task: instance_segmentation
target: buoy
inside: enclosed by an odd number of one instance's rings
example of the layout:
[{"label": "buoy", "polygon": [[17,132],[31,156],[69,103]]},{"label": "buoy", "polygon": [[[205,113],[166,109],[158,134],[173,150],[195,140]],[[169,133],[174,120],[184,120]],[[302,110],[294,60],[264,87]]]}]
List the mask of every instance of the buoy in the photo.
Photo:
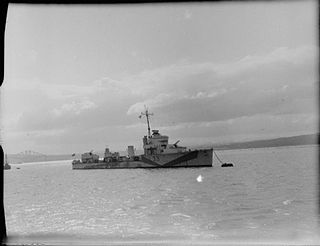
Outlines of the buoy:
[{"label": "buoy", "polygon": [[233,164],[231,163],[224,163],[220,166],[223,167],[233,167]]},{"label": "buoy", "polygon": [[213,151],[219,162],[222,164],[221,167],[233,167],[233,164],[231,163],[223,163],[215,152]]}]

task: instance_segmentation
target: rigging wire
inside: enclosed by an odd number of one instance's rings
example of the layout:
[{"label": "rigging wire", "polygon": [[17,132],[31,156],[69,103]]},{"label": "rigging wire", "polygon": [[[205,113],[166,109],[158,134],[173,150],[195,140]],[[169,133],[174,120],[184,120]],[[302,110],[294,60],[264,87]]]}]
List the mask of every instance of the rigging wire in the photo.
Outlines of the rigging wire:
[{"label": "rigging wire", "polygon": [[223,164],[223,163],[218,156],[214,150],[213,151],[214,153],[220,163]]}]

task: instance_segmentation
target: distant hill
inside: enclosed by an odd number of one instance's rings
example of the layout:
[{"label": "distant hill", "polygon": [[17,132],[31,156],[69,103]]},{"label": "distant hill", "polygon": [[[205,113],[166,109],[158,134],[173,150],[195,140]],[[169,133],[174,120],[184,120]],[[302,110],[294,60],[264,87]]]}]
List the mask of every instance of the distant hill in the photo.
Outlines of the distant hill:
[{"label": "distant hill", "polygon": [[[319,144],[319,134],[310,134],[308,135],[303,135],[288,137],[283,137],[274,139],[243,142],[224,144],[220,144],[212,145],[214,144],[209,144],[205,146],[197,146],[197,148],[204,147],[212,147],[215,149],[225,150],[230,149],[240,149],[257,148],[274,147],[287,146],[308,145],[312,145]],[[32,162],[56,161],[61,160],[67,160],[80,159],[82,155],[78,153],[74,156],[68,155],[50,155],[38,154],[34,152],[33,154],[23,153],[24,152],[17,154],[8,154],[8,163],[14,164]],[[95,153],[102,157],[103,157],[103,152],[99,151]],[[144,152],[141,150],[136,150],[136,154],[141,154]],[[122,155],[126,155],[126,151],[121,151],[120,154]]]},{"label": "distant hill", "polygon": [[71,155],[42,155],[44,154],[38,155],[32,155],[24,154],[18,153],[20,154],[9,154],[7,155],[8,159],[8,162],[11,164],[16,164],[34,162],[42,162],[49,161],[68,160],[72,160],[76,157],[72,157]]},{"label": "distant hill", "polygon": [[244,142],[233,143],[225,144],[221,144],[212,146],[216,149],[240,149],[257,148],[274,147],[287,146],[308,145],[312,145],[319,144],[319,134],[310,134],[308,135],[303,135],[288,137],[283,137],[274,139],[264,140],[259,140]]}]

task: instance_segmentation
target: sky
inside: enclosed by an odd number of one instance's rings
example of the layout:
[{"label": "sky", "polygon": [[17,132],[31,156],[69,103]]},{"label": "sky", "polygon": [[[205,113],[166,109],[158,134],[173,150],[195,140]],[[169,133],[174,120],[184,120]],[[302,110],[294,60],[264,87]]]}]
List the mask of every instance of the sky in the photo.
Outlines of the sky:
[{"label": "sky", "polygon": [[182,146],[225,143],[318,133],[318,52],[317,1],[236,2],[115,5],[61,5],[9,4],[5,35],[5,77],[0,91],[1,103],[1,143],[6,153],[17,153],[28,149],[46,154],[58,154],[79,153],[91,150],[101,151],[108,146],[112,151],[125,150],[128,145],[133,145],[138,149],[142,149],[142,137],[147,134],[146,120],[138,118],[145,105],[155,114],[151,118],[151,128],[160,130],[172,143],[178,140]]}]

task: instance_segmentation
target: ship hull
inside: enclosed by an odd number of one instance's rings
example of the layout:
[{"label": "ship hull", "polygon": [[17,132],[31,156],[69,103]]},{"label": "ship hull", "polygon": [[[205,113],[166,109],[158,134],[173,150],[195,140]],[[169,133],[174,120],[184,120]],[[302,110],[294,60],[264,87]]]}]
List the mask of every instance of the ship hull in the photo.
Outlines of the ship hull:
[{"label": "ship hull", "polygon": [[91,163],[72,163],[72,169],[119,169],[142,168],[167,168],[190,167],[211,167],[212,163],[213,149],[202,149],[200,150],[195,150],[187,152],[177,153],[172,154],[152,155],[143,155],[139,157],[139,161],[128,160],[126,161],[105,162]]}]

